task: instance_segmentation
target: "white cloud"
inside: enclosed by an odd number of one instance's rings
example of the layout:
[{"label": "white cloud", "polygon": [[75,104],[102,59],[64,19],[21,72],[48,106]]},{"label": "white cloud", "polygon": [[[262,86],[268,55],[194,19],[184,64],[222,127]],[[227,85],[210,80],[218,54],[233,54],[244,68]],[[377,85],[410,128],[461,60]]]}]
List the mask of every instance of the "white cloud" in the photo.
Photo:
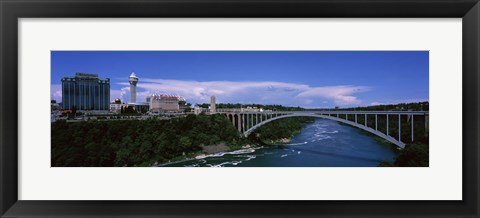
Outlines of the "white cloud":
[{"label": "white cloud", "polygon": [[[156,93],[163,93],[183,96],[191,103],[208,103],[211,95],[216,95],[218,103],[250,103],[273,104],[279,104],[291,106],[305,105],[306,104],[312,107],[319,106],[324,106],[325,102],[332,102],[336,105],[342,106],[357,105],[362,102],[354,94],[369,91],[370,87],[349,85],[339,86],[335,86],[313,87],[305,84],[268,81],[261,82],[247,81],[238,82],[232,81],[211,81],[203,82],[197,81],[150,79],[143,78],[137,85],[137,101],[144,101],[146,96]],[[129,99],[129,84],[125,82],[117,83],[125,87],[118,91],[111,91],[112,94],[119,94],[124,101]]]},{"label": "white cloud", "polygon": [[[128,86],[126,87],[124,87],[119,90],[119,97],[122,101],[123,102],[129,102],[130,100],[130,87]],[[111,95],[112,97],[112,92]]]},{"label": "white cloud", "polygon": [[377,102],[373,102],[369,105],[373,106],[380,105],[384,105],[388,103]]},{"label": "white cloud", "polygon": [[58,84],[54,84],[52,85],[51,86],[51,90],[50,94],[51,100],[56,100],[57,102],[61,102],[62,100],[62,85]]},{"label": "white cloud", "polygon": [[351,105],[357,105],[362,102],[356,97],[352,95],[354,94],[369,91],[370,89],[369,87],[361,86],[354,86],[351,85],[347,86],[335,86],[317,87],[313,87],[300,93],[296,96],[301,97],[316,97],[333,100],[335,104],[340,106]]}]

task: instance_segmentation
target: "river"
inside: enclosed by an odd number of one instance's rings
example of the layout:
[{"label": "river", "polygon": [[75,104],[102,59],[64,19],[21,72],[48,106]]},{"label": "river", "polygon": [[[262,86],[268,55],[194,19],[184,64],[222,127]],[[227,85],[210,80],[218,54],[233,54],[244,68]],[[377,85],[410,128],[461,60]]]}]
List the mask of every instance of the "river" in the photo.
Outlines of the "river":
[{"label": "river", "polygon": [[191,160],[165,165],[167,167],[375,167],[383,160],[393,161],[396,155],[394,146],[378,142],[374,137],[357,128],[340,124],[334,121],[318,118],[312,123],[307,124],[300,133],[293,138],[290,144],[264,147],[250,148],[210,155],[204,158]]}]

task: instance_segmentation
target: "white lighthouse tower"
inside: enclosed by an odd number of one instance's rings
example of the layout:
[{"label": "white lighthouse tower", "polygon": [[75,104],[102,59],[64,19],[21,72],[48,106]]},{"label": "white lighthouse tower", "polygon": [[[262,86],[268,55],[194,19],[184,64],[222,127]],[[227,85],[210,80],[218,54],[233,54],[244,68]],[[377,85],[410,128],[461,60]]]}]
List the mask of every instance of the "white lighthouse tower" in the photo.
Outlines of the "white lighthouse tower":
[{"label": "white lighthouse tower", "polygon": [[136,103],[136,86],[138,82],[139,79],[138,78],[134,72],[133,71],[129,78],[130,88],[130,102],[132,103]]}]

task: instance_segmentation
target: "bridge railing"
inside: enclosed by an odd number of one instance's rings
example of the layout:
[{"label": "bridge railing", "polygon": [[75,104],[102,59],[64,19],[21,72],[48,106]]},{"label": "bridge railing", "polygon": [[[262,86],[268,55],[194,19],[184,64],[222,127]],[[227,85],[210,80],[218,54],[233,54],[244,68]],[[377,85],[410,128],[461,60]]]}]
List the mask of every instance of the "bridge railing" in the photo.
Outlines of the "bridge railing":
[{"label": "bridge railing", "polygon": [[249,113],[272,114],[293,114],[291,113],[299,114],[303,113],[304,114],[356,114],[366,114],[371,115],[375,114],[382,115],[390,114],[395,115],[401,114],[402,115],[428,115],[430,111],[332,111],[328,110],[310,111],[276,111],[266,110],[260,111],[252,109],[253,110],[243,109],[217,109],[216,112],[219,113]]}]

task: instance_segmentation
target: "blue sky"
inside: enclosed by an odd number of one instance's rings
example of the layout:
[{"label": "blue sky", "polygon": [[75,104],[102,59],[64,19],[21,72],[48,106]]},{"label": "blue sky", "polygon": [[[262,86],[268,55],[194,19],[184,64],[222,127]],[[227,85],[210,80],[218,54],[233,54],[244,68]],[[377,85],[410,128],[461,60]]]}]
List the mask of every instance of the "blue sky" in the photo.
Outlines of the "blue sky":
[{"label": "blue sky", "polygon": [[278,104],[311,108],[318,107],[346,107],[409,102],[428,101],[429,91],[429,51],[51,51],[51,98],[61,102],[61,77],[66,76],[73,76],[75,72],[96,73],[100,78],[111,78],[111,99],[120,98],[124,101],[129,101],[129,91],[128,78],[133,70],[139,78],[137,89],[137,102],[145,101],[146,96],[156,93],[174,94],[183,96],[191,103],[208,103],[211,95],[215,95],[219,103],[247,103]]}]

